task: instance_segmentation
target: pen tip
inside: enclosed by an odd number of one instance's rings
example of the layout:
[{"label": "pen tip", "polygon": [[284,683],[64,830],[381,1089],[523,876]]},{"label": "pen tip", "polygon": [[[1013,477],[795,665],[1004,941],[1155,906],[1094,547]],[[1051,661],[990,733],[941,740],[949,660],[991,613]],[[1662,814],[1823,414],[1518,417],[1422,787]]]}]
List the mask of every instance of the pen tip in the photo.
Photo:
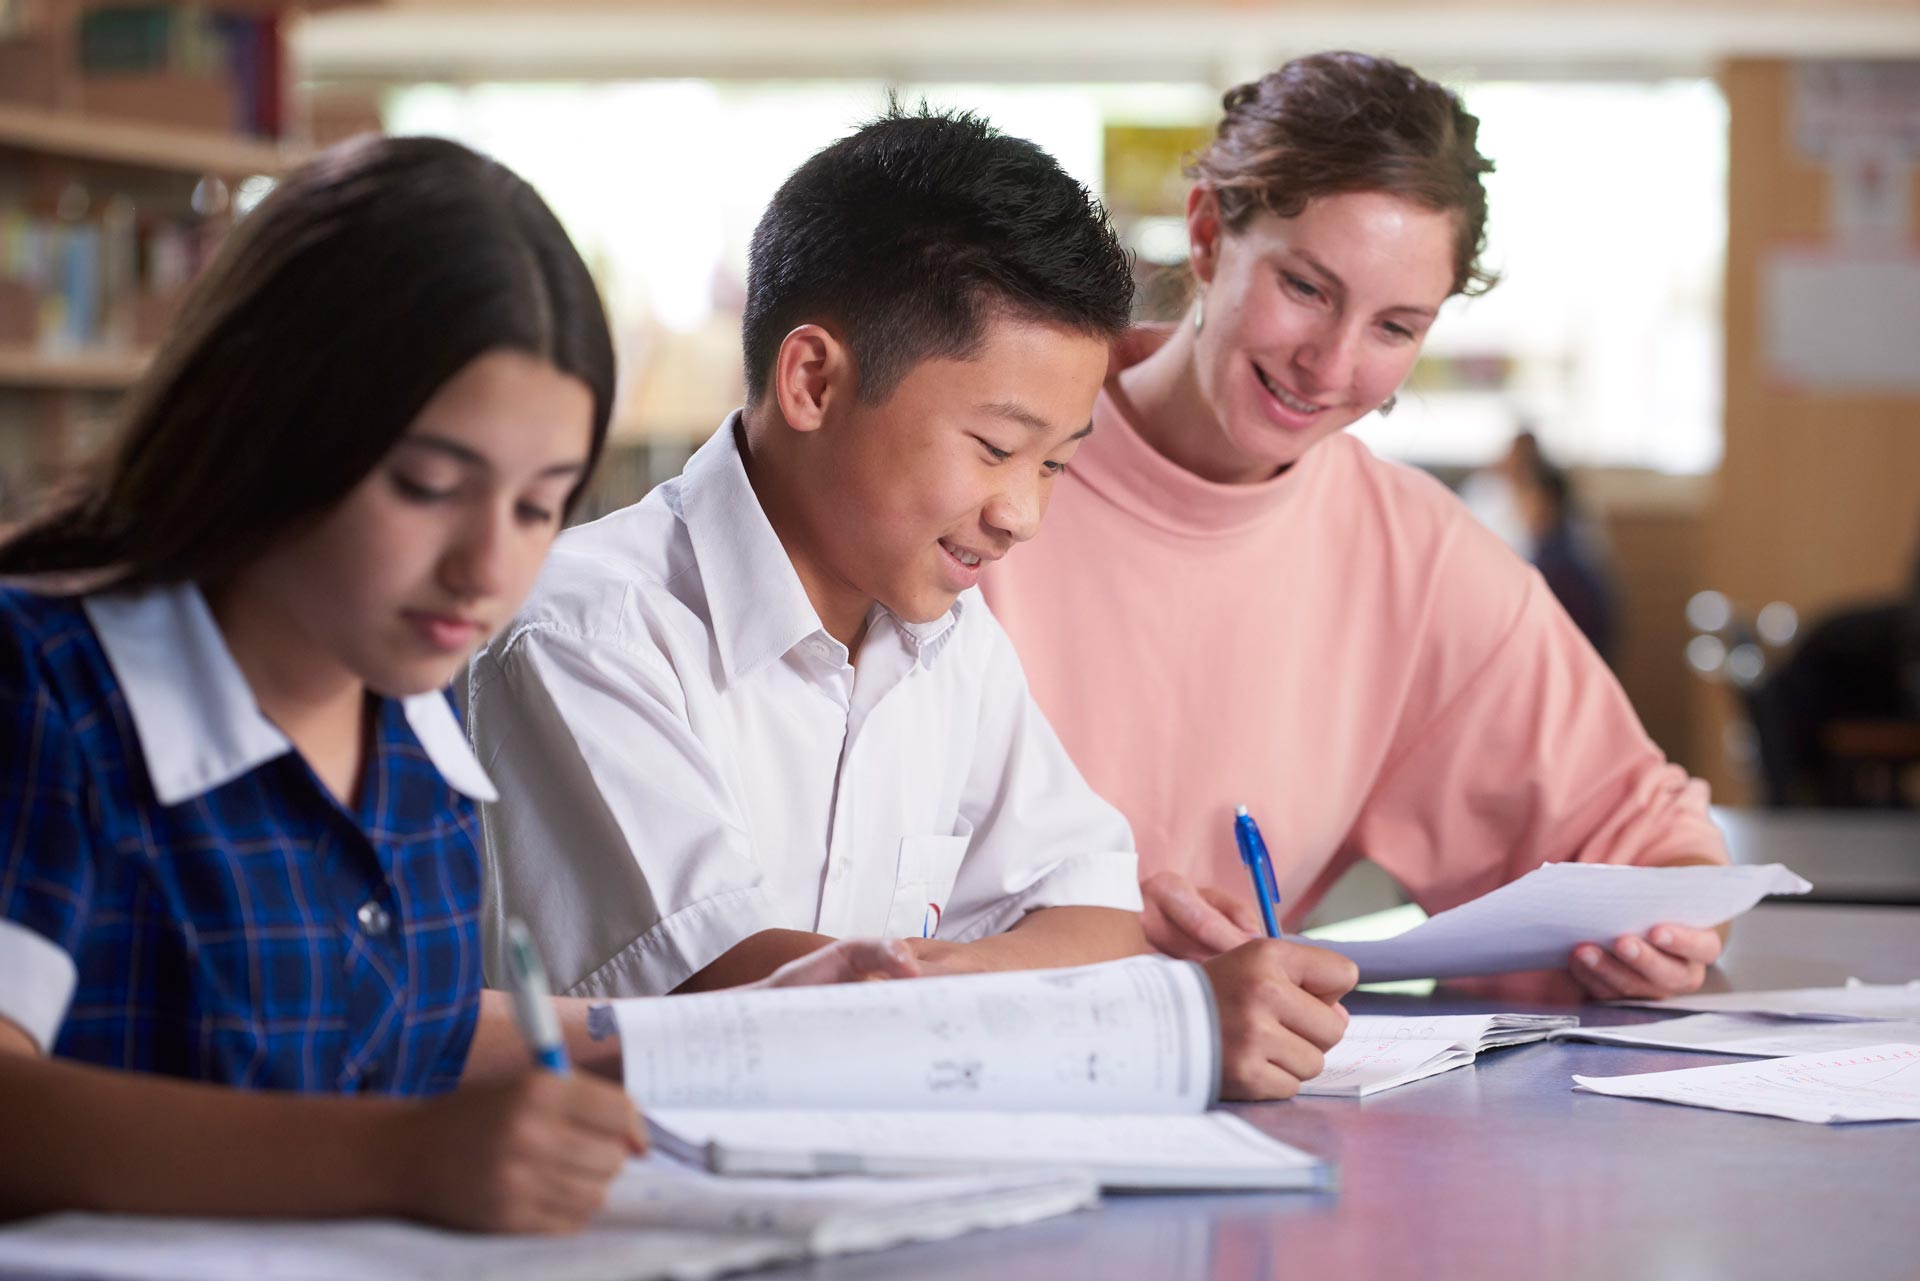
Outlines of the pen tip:
[{"label": "pen tip", "polygon": [[1249,813],[1247,806],[1243,804],[1236,807],[1236,817],[1246,817]]}]

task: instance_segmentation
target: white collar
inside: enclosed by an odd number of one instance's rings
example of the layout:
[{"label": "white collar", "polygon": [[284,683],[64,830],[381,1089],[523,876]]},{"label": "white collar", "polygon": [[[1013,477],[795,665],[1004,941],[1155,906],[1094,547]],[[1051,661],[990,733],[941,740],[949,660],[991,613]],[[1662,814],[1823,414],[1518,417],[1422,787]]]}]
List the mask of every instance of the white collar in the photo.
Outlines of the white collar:
[{"label": "white collar", "polygon": [[[210,791],[293,749],[289,741],[260,710],[199,589],[187,583],[129,594],[115,593],[87,596],[82,603],[125,697],[156,797],[164,805],[173,805]],[[498,794],[472,752],[445,696],[436,690],[400,700],[410,726],[428,758],[449,785],[475,800],[494,802]]]},{"label": "white collar", "polygon": [[[684,466],[678,503],[698,564],[722,664],[730,680],[742,677],[817,634],[843,653],[844,649],[826,632],[776,532],[772,528],[746,474],[735,432],[744,431],[741,411],[736,409]],[[914,648],[922,665],[930,665],[960,615],[963,602],[957,599],[951,610],[928,623],[908,623],[882,608],[877,609]]]}]

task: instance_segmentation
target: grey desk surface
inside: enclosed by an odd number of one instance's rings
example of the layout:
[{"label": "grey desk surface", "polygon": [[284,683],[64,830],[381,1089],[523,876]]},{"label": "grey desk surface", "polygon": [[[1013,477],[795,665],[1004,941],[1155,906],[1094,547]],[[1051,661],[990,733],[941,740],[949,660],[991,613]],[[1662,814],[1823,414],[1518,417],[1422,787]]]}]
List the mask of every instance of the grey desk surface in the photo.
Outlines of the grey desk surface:
[{"label": "grey desk surface", "polygon": [[[1920,1277],[1920,1122],[1830,1127],[1571,1092],[1572,1074],[1614,1075],[1735,1061],[1725,1057],[1597,1045],[1540,1044],[1483,1055],[1479,1063],[1360,1101],[1307,1099],[1240,1110],[1274,1136],[1339,1162],[1342,1187],[1330,1194],[1110,1198],[1101,1210],[1030,1227],[769,1274],[815,1281],[988,1278],[998,1281],[1227,1281],[1240,1278],[1427,1281],[1455,1277],[1646,1281],[1844,1276],[1850,1281]],[[1714,987],[1824,986],[1855,976],[1884,982],[1920,977],[1920,910],[1797,904],[1761,906],[1739,922]],[[1556,975],[1443,987],[1433,998],[1356,994],[1353,1009],[1387,1013],[1562,1009],[1575,997]],[[1636,1010],[1589,1007],[1579,1011],[1592,1024],[1633,1022],[1659,1016]]]},{"label": "grey desk surface", "polygon": [[1807,901],[1920,905],[1920,811],[1775,810],[1716,807],[1712,816],[1726,835],[1734,861],[1742,864],[1786,863],[1815,885]]}]

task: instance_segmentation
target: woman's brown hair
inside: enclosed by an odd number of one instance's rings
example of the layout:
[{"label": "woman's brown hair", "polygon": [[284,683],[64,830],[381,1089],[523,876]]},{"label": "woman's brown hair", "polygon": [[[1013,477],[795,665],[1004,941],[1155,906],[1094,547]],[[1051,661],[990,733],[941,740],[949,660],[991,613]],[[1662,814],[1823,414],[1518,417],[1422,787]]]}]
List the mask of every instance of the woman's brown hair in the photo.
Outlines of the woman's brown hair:
[{"label": "woman's brown hair", "polygon": [[1312,199],[1342,193],[1381,192],[1403,197],[1436,211],[1456,213],[1458,222],[1452,293],[1481,294],[1498,279],[1478,264],[1485,242],[1487,200],[1480,178],[1495,166],[1477,150],[1478,121],[1452,92],[1393,60],[1352,52],[1328,52],[1297,58],[1259,80],[1232,88],[1223,98],[1224,115],[1213,141],[1185,171],[1215,192],[1225,226],[1238,231],[1260,210],[1285,218],[1298,215]]},{"label": "woman's brown hair", "polygon": [[594,402],[590,467],[605,441],[614,391],[614,357],[604,312],[590,274],[553,214],[530,186],[503,166],[454,142],[423,138],[371,138],[340,145],[291,173],[240,225],[193,291],[174,330],[130,397],[118,444],[101,466],[0,547],[0,576],[79,578],[90,590],[216,580],[341,500],[384,456],[438,389],[474,359],[502,348],[533,355],[588,385]]}]

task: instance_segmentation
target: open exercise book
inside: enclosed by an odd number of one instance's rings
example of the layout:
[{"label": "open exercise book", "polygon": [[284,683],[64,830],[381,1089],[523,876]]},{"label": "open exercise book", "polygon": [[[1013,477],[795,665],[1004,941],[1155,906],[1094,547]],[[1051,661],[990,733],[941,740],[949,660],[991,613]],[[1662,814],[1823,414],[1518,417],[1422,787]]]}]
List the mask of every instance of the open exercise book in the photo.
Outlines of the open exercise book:
[{"label": "open exercise book", "polygon": [[305,1222],[63,1214],[0,1229],[0,1273],[109,1281],[328,1281],[374,1277],[414,1281],[512,1281],[532,1277],[581,1281],[701,1281],[735,1271],[955,1236],[976,1229],[1016,1225],[1071,1212],[1095,1203],[1098,1187],[1085,1175],[1019,1173],[891,1180],[860,1179],[778,1180],[722,1179],[663,1158],[632,1161],[610,1187],[607,1207],[583,1233],[565,1237],[475,1235],[393,1220]]},{"label": "open exercise book", "polygon": [[1303,1085],[1301,1094],[1359,1098],[1472,1063],[1481,1051],[1550,1039],[1558,1030],[1577,1027],[1577,1017],[1503,1013],[1499,1014],[1420,1017],[1354,1015],[1343,1038],[1327,1055],[1323,1072]]},{"label": "open exercise book", "polygon": [[1208,1110],[1218,1097],[1220,1040],[1211,988],[1199,967],[1153,956],[1079,968],[788,989],[733,991],[611,1003],[622,1043],[626,1088],[643,1111],[658,1147],[722,1173],[895,1175],[968,1170],[1089,1171],[1104,1187],[1319,1189],[1330,1185],[1329,1167],[1226,1113]]}]

